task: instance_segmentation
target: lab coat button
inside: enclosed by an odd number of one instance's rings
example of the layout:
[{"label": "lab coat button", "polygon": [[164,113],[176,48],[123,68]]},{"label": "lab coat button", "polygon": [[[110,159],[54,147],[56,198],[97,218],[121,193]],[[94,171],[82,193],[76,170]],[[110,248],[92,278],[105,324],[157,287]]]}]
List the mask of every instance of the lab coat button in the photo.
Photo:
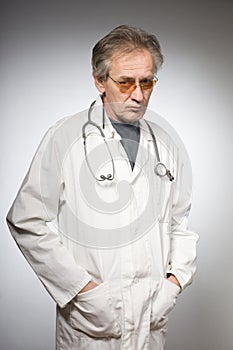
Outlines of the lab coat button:
[{"label": "lab coat button", "polygon": [[135,284],[139,283],[139,280],[136,276],[133,280],[133,281]]}]

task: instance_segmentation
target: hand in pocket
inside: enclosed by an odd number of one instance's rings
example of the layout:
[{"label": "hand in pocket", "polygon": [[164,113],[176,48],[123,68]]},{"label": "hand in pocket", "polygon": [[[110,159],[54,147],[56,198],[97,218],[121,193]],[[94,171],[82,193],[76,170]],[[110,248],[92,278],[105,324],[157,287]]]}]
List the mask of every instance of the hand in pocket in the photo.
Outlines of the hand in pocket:
[{"label": "hand in pocket", "polygon": [[151,328],[155,328],[158,327],[160,321],[167,317],[170,311],[172,310],[176,303],[177,298],[180,292],[180,287],[166,279],[167,278],[162,278],[158,286],[158,288],[153,297],[151,311]]},{"label": "hand in pocket", "polygon": [[77,295],[72,302],[72,305],[70,315],[70,319],[72,327],[89,335],[95,337],[112,337],[119,338],[121,335],[121,331],[117,316],[112,304],[111,294],[109,286],[107,282],[105,282],[92,289]]}]

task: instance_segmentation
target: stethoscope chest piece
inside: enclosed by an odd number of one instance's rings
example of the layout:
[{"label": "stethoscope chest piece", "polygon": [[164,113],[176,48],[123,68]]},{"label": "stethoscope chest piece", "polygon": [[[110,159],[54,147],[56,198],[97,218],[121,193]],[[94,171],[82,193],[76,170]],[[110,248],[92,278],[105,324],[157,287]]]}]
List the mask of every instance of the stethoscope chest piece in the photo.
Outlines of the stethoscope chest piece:
[{"label": "stethoscope chest piece", "polygon": [[158,162],[155,166],[154,170],[155,174],[159,176],[160,177],[161,177],[167,176],[168,177],[171,182],[172,180],[173,182],[174,178],[171,173],[167,168],[162,162]]}]

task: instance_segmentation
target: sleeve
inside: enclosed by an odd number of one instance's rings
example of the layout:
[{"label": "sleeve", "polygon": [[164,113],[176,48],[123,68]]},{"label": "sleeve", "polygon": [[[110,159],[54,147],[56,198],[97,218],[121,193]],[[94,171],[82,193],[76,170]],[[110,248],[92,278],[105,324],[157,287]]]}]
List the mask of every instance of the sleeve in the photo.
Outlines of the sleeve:
[{"label": "sleeve", "polygon": [[60,194],[64,185],[61,175],[60,167],[59,156],[54,138],[54,128],[51,128],[44,137],[34,157],[28,172],[25,178],[13,204],[7,216],[7,222],[12,235],[23,254],[47,290],[55,301],[60,307],[64,307],[91,279],[91,277],[86,270],[77,264],[72,255],[62,243],[58,234],[52,231],[48,224],[57,218],[57,214],[59,210],[59,202]]},{"label": "sleeve", "polygon": [[192,175],[191,166],[187,155],[183,156],[180,153],[177,165],[177,170],[176,179],[174,183],[174,187],[171,220],[171,242],[170,261],[167,272],[176,276],[183,290],[192,282],[193,276],[196,270],[196,249],[198,238],[198,234],[188,229],[188,217],[191,207],[192,183]]}]

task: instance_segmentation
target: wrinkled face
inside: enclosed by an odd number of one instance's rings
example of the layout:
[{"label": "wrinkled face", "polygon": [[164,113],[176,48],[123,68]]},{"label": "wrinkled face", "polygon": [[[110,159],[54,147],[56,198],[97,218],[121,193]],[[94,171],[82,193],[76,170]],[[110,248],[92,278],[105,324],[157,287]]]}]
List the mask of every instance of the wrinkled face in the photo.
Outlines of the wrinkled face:
[{"label": "wrinkled face", "polygon": [[[109,75],[106,81],[100,81],[95,78],[95,82],[98,89],[103,95],[105,108],[110,118],[122,122],[132,123],[142,118],[144,114],[149,101],[153,88],[144,89],[138,84],[153,80],[154,76],[154,65],[152,57],[148,50],[143,49],[141,50],[135,50],[129,53],[117,53],[113,55],[109,72]],[[125,92],[120,91],[120,85],[116,82],[121,83],[134,82],[137,84]]]}]

